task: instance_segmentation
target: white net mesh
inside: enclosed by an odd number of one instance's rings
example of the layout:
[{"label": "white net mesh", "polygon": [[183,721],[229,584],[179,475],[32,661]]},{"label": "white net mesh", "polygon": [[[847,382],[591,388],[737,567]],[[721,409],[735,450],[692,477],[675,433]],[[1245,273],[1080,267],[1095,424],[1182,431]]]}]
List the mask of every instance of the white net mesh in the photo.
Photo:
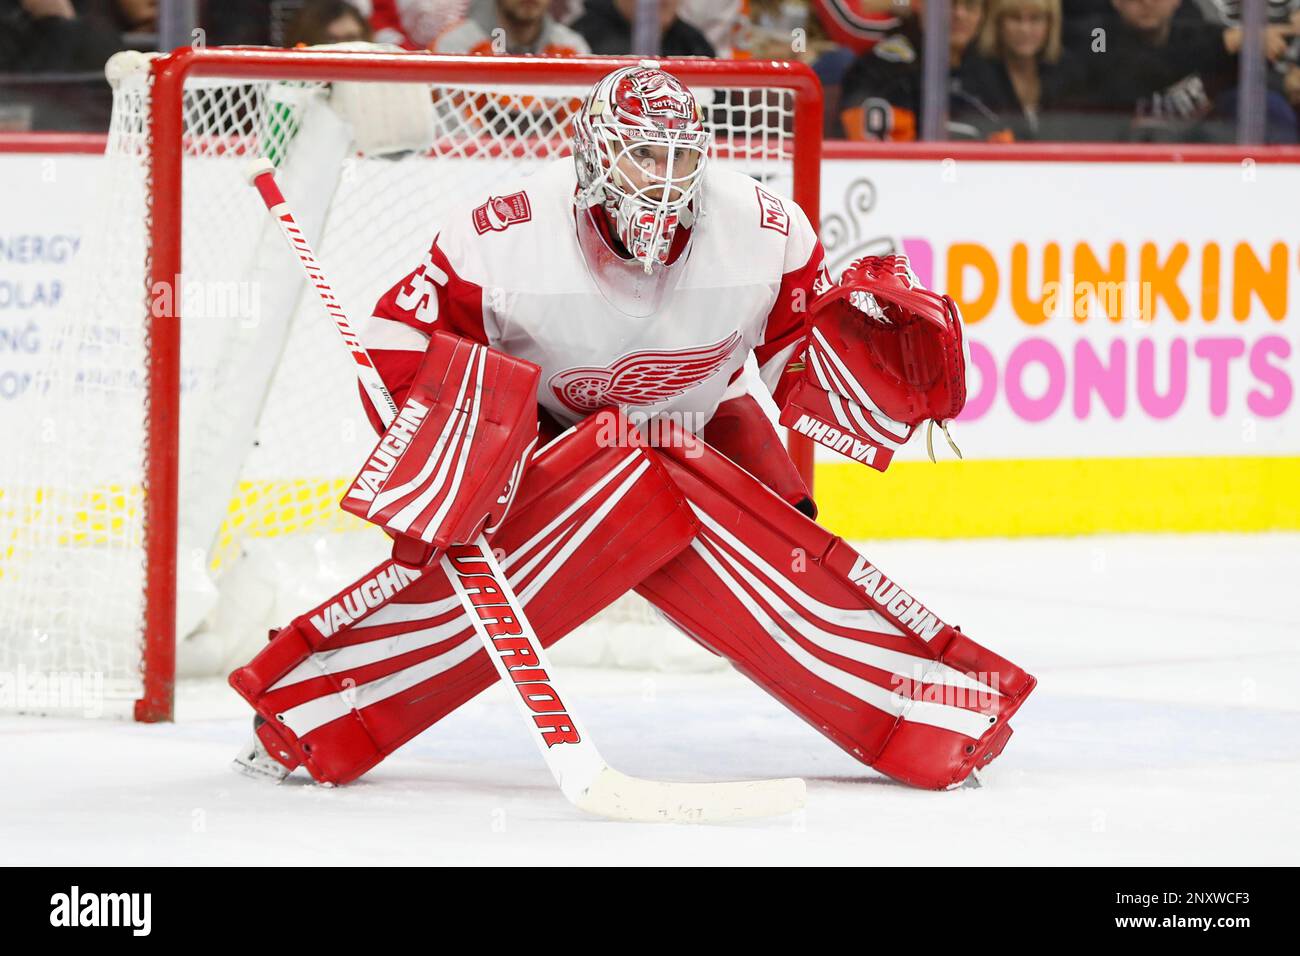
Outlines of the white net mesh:
[{"label": "white net mesh", "polygon": [[[265,639],[265,629],[322,600],[385,555],[386,539],[338,510],[337,499],[374,441],[358,402],[353,371],[243,174],[251,157],[268,155],[348,314],[359,322],[385,290],[420,260],[442,210],[460,198],[488,192],[494,182],[568,153],[567,124],[585,87],[310,83],[204,79],[186,84],[184,157],[180,502],[177,542],[179,665],[181,673],[219,672],[243,660]],[[17,454],[0,461],[0,709],[117,713],[141,694],[145,591],[143,540],[147,351],[148,75],[140,62],[118,82],[102,190],[79,257],[79,278],[48,337],[55,344],[30,393]],[[715,161],[735,165],[789,194],[793,94],[785,89],[700,90],[716,135]],[[645,645],[650,622],[643,611],[622,611],[642,637],[606,652],[592,639],[570,639],[583,662],[653,665],[693,659]],[[664,645],[685,646],[674,634]]]}]

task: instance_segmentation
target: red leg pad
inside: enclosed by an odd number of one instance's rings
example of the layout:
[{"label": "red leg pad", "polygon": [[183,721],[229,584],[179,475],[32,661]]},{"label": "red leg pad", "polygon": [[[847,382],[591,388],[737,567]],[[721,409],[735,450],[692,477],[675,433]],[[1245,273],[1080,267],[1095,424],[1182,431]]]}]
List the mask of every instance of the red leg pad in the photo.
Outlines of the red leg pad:
[{"label": "red leg pad", "polygon": [[749,472],[789,504],[800,508],[811,517],[816,517],[816,510],[807,486],[786,451],[782,438],[755,399],[747,394],[721,403],[703,430],[702,437],[709,445]]},{"label": "red leg pad", "polygon": [[650,576],[637,590],[701,643],[718,653],[853,756],[885,774],[915,786],[936,789],[954,786],[998,754],[1010,735],[1007,721],[1034,687],[1034,677],[955,630],[842,541],[789,507],[757,480],[712,449],[697,443],[689,456],[673,442],[657,451],[704,525],[691,547]]},{"label": "red leg pad", "polygon": [[[267,720],[258,731],[269,752],[290,767],[302,763],[318,781],[342,784],[354,779],[497,679],[496,672],[469,625],[440,566],[412,569],[386,562],[329,601],[293,620],[250,663],[231,674],[230,684]],[[525,473],[513,508],[490,541],[543,644],[549,646],[680,552],[699,528],[684,500],[654,456],[635,448],[600,447],[598,422],[594,417],[541,451]]]}]

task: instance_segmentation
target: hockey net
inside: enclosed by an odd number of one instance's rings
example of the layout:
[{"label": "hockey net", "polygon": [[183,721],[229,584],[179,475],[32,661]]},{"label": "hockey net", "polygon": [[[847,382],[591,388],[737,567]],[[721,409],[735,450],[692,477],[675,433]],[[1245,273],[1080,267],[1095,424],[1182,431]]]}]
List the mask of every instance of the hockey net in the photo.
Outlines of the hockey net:
[{"label": "hockey net", "polygon": [[[350,50],[212,50],[153,57],[124,53],[109,64],[115,103],[97,209],[90,210],[73,286],[67,290],[11,454],[0,461],[0,710],[170,718],[174,676],[223,673],[249,657],[272,627],[325,598],[387,555],[385,536],[340,511],[336,501],[375,440],[360,410],[353,370],[243,175],[251,158],[267,156],[354,322],[423,256],[441,212],[462,197],[487,194],[497,181],[568,153],[569,118],[592,81],[627,60],[443,57]],[[733,165],[816,210],[821,95],[808,71],[785,64],[662,60],[700,95],[715,133],[715,161]],[[666,631],[633,596],[605,615],[602,625],[556,647],[577,662],[696,666],[687,638]]]}]

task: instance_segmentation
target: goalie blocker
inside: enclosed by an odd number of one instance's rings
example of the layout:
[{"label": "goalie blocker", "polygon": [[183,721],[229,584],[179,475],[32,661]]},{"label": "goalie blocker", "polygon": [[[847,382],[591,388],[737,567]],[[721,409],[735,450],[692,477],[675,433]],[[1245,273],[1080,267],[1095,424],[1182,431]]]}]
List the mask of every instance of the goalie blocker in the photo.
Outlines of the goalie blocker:
[{"label": "goalie blocker", "polygon": [[387,428],[341,502],[341,508],[380,526],[394,538],[393,558],[407,565],[422,566],[454,544],[474,540],[482,531],[501,525],[537,441],[538,428],[534,402],[540,369],[534,364],[438,330],[432,337],[400,411]]}]

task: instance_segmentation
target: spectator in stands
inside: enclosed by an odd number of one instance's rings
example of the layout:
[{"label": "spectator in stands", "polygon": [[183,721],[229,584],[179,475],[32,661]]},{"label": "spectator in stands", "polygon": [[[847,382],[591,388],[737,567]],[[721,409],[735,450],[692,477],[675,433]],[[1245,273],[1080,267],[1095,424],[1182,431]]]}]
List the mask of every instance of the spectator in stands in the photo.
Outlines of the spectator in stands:
[{"label": "spectator in stands", "polygon": [[[1062,0],[1063,12],[1063,42],[1066,49],[1074,49],[1080,40],[1091,35],[1092,31],[1113,15],[1112,0]],[[1195,22],[1205,22],[1209,20],[1218,20],[1214,0],[1190,0],[1178,6],[1174,16],[1176,20],[1189,20]]]},{"label": "spectator in stands", "polygon": [[571,23],[584,13],[585,5],[583,0],[550,0],[550,14],[558,21],[567,25]]},{"label": "spectator in stands", "polygon": [[465,18],[434,39],[430,49],[438,53],[457,53],[567,56],[590,53],[590,49],[582,36],[550,17],[548,0],[474,0]]},{"label": "spectator in stands", "polygon": [[852,61],[852,54],[844,50],[831,40],[810,0],[678,0],[678,17],[701,32],[714,48],[718,57],[742,59],[796,59],[812,65],[830,50],[840,50]]},{"label": "spectator in stands", "polygon": [[[1265,44],[1274,68],[1266,73],[1265,116],[1265,141],[1270,144],[1295,144],[1300,136],[1297,120],[1297,110],[1300,100],[1295,94],[1300,85],[1300,0],[1267,0],[1267,22],[1270,26],[1265,35]],[[1215,18],[1230,27],[1240,27],[1242,0],[1212,0]],[[1220,95],[1218,102],[1219,112],[1228,119],[1236,117],[1237,87],[1232,87]],[[1208,4],[1211,0],[1200,0]]]},{"label": "spectator in stands", "polygon": [[284,45],[283,32],[273,31],[272,0],[220,0],[203,4],[200,22],[205,34],[205,41],[208,46],[229,45]]},{"label": "spectator in stands", "polygon": [[[633,24],[636,14],[636,0],[587,0],[585,12],[571,26],[583,36],[594,54],[623,55],[633,52]],[[715,50],[703,34],[678,16],[679,0],[660,0],[660,46],[659,55],[667,57],[678,56],[715,56]]]},{"label": "spectator in stands", "polygon": [[1283,77],[1283,91],[1295,114],[1300,115],[1300,66],[1291,65]]},{"label": "spectator in stands", "polygon": [[845,74],[856,58],[856,52],[838,43],[826,27],[825,20],[819,9],[810,9],[806,25],[807,55],[803,58],[817,74],[828,94],[833,90],[836,104],[836,116],[838,121],[838,94]]},{"label": "spectator in stands", "polygon": [[0,104],[0,125],[9,130],[47,130],[106,131],[111,108],[111,93],[102,76],[107,58],[125,47],[117,25],[118,8],[109,0],[80,0],[0,0],[0,73],[32,74],[30,83],[17,76],[6,85]]},{"label": "spectator in stands", "polygon": [[843,80],[858,55],[851,49],[841,45],[830,34],[820,10],[811,10],[807,23],[807,54],[802,58],[816,73],[823,87],[824,103],[824,137],[842,140],[845,136],[841,120],[841,95]]},{"label": "spectator in stands", "polygon": [[1279,59],[1279,71],[1282,75],[1281,86],[1282,92],[1296,115],[1300,118],[1300,0],[1295,0],[1295,5],[1288,18],[1293,34],[1285,56]]},{"label": "spectator in stands", "polygon": [[117,25],[123,33],[140,33],[156,31],[157,24],[159,0],[115,0],[113,5],[116,15]]},{"label": "spectator in stands", "polygon": [[739,44],[734,51],[739,58],[770,59],[796,59],[811,65],[826,51],[840,48],[831,41],[806,0],[750,0],[747,14],[742,15],[736,34]]},{"label": "spectator in stands", "polygon": [[[757,7],[764,6],[764,0],[677,0],[677,16],[703,34],[715,51],[715,55],[724,58],[734,58],[745,55],[751,17]],[[771,0],[773,4],[780,0]]]},{"label": "spectator in stands", "polygon": [[113,10],[105,5],[84,3],[74,4],[73,0],[0,0],[0,72],[78,72],[102,69],[107,58],[122,48],[121,38],[110,18]]},{"label": "spectator in stands", "polygon": [[[290,37],[294,22],[309,0],[208,0],[200,4],[207,45],[264,45],[293,46]],[[424,43],[410,43],[400,29],[399,7],[407,17],[411,30],[427,22],[421,16],[431,7],[449,10],[444,18],[436,22],[444,27],[463,15],[469,0],[348,0],[365,21],[367,31],[373,40],[406,46],[411,49],[424,49]],[[349,19],[346,33],[349,39],[358,39]]]},{"label": "spectator in stands", "polygon": [[[917,139],[920,116],[923,49],[919,3],[913,0],[913,12],[903,19],[903,27],[858,56],[843,78],[840,116],[847,139],[909,141]],[[984,11],[983,0],[953,0],[949,36],[949,111],[946,134],[953,139],[983,139],[1000,136],[1000,118],[967,87],[967,77],[975,55],[973,42],[979,33]]]},{"label": "spectator in stands", "polygon": [[[1098,18],[1088,32],[1076,36],[1074,51],[1082,65],[1079,82],[1062,97],[1072,129],[1072,138],[1115,141],[1230,141],[1235,137],[1231,122],[1213,121],[1216,103],[1236,81],[1236,54],[1241,44],[1241,30],[1189,17],[1175,17],[1182,0],[1111,0],[1113,12]],[[1285,52],[1284,28],[1270,27],[1267,48],[1271,60]]]},{"label": "spectator in stands", "polygon": [[1070,59],[1062,51],[1062,12],[1060,0],[990,0],[989,10],[978,40],[978,55],[968,66],[966,79],[969,90],[997,114],[1009,140],[1058,139],[1065,131],[1056,128],[1051,113],[1059,101],[1062,91],[1074,82],[1070,74]]},{"label": "spectator in stands", "polygon": [[830,38],[819,13],[808,0],[750,0],[748,13],[737,32],[738,44],[731,53],[738,58],[797,60],[810,66],[822,82],[826,123],[824,133],[827,138],[844,138],[839,121],[839,99],[842,78],[856,57],[853,51],[841,46]]},{"label": "spectator in stands", "polygon": [[[1242,0],[1198,0],[1200,7],[1211,7],[1215,15],[1206,19],[1217,19],[1227,26],[1239,26],[1241,21]],[[1300,11],[1300,0],[1266,0],[1267,22],[1276,25],[1295,25],[1297,15]]]},{"label": "spectator in stands", "polygon": [[368,0],[371,7],[370,20],[377,41],[395,44],[411,50],[425,50],[433,43],[436,37],[464,18],[470,5],[470,0]]},{"label": "spectator in stands", "polygon": [[290,21],[285,31],[284,46],[291,47],[300,45],[309,46],[354,41],[371,41],[373,36],[370,24],[355,6],[345,0],[307,0]]},{"label": "spectator in stands", "polygon": [[847,0],[811,0],[818,18],[832,40],[857,54],[867,52],[876,43],[903,27],[904,18],[920,10],[920,0]]}]

